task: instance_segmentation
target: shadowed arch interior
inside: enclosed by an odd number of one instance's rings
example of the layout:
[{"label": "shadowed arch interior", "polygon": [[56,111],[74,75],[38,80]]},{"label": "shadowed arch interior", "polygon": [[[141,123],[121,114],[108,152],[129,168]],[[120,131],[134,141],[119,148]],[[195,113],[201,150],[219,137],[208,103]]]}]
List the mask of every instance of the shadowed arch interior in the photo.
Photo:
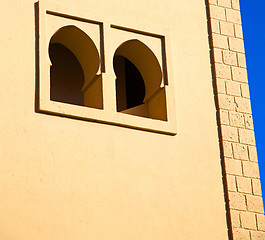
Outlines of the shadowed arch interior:
[{"label": "shadowed arch interior", "polygon": [[49,49],[49,53],[52,64],[50,71],[50,99],[55,101],[84,106],[84,98],[83,94],[82,89],[84,82],[84,74],[81,66],[78,60],[75,56],[69,49],[62,45],[57,43],[53,43],[55,44],[50,44]]},{"label": "shadowed arch interior", "polygon": [[116,84],[116,94],[117,100],[117,111],[122,111],[129,108],[135,107],[139,105],[143,104],[144,99],[145,95],[145,85],[141,74],[134,64],[124,57],[123,56],[115,55],[113,60],[114,68],[117,77]]},{"label": "shadowed arch interior", "polygon": [[[103,109],[102,79],[101,75],[97,75],[100,64],[100,57],[96,46],[90,37],[80,29],[74,26],[65,26],[56,31],[52,37],[49,44],[49,54],[52,65],[51,68],[50,77],[51,85],[50,95],[51,100],[101,109]],[[79,91],[79,97],[77,97],[78,93]]]},{"label": "shadowed arch interior", "polygon": [[161,87],[163,74],[161,67],[154,53],[145,44],[138,40],[134,39],[122,43],[117,49],[114,55],[113,64],[116,77],[116,93],[117,111],[123,113],[145,117],[162,120],[167,120],[165,87]]}]

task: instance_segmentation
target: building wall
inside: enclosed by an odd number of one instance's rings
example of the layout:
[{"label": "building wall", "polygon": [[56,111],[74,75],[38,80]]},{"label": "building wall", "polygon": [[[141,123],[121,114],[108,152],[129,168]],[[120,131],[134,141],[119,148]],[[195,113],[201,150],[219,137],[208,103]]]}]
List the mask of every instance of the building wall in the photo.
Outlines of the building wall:
[{"label": "building wall", "polygon": [[[0,225],[0,238],[17,240],[66,239],[130,239],[158,239],[229,239],[229,229],[233,229],[234,239],[247,239],[250,229],[253,240],[256,233],[261,235],[250,219],[262,218],[263,209],[261,200],[251,118],[245,73],[243,43],[240,34],[240,15],[238,5],[231,5],[229,1],[211,2],[210,11],[213,36],[214,56],[219,104],[221,120],[216,115],[215,92],[215,79],[212,74],[206,5],[204,1],[128,1],[113,0],[104,2],[78,0],[74,2],[65,0],[59,3],[82,13],[86,12],[88,18],[92,15],[106,16],[111,21],[118,18],[141,25],[151,25],[166,26],[170,34],[170,48],[168,64],[174,69],[168,80],[173,85],[176,105],[171,114],[176,115],[177,135],[169,135],[41,113],[36,106],[38,95],[38,62],[43,60],[36,57],[39,51],[36,36],[38,18],[35,1],[11,0],[1,4],[0,67],[1,82],[0,95],[1,100],[0,117],[1,126],[0,131]],[[218,123],[219,119],[221,123],[221,140],[224,145],[219,146]],[[227,180],[230,202],[225,200],[227,195],[225,184]],[[232,226],[226,210],[231,207]],[[265,225],[259,224],[258,229],[262,229]],[[232,80],[231,68],[235,70]],[[114,81],[106,77],[103,81]],[[106,47],[106,55],[111,51]],[[226,168],[221,168],[224,160]],[[240,42],[232,45],[234,40]]]}]

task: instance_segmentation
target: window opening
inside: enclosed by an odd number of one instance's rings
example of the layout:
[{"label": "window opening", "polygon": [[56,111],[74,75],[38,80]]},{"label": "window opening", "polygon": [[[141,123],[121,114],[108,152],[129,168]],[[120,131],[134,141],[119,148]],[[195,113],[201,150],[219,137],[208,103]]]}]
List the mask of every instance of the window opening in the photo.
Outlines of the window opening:
[{"label": "window opening", "polygon": [[125,93],[123,94],[117,94],[117,111],[123,111],[123,110],[138,106],[142,104],[145,96],[145,85],[141,74],[133,63],[124,57],[122,56],[114,56],[114,68],[117,76],[116,85],[116,93]]},{"label": "window opening", "polygon": [[49,50],[49,54],[51,59],[52,65],[50,69],[50,99],[54,101],[62,102],[72,104],[84,106],[84,96],[82,91],[82,87],[84,83],[84,74],[81,66],[79,62],[72,52],[67,48],[60,44],[56,43],[50,45]]},{"label": "window opening", "polygon": [[167,120],[166,99],[166,95],[165,88],[162,84],[162,72],[161,67],[155,55],[145,44],[138,40],[134,39],[122,43],[117,49],[114,55],[113,64],[116,77],[116,91],[117,111],[123,113],[145,117],[161,120]]},{"label": "window opening", "polygon": [[52,64],[50,70],[50,99],[54,101],[90,107],[94,108],[103,109],[102,77],[101,74],[97,74],[100,64],[100,60],[98,51],[93,41],[80,29],[74,26],[66,26],[59,29],[52,37],[49,44],[49,55]]}]

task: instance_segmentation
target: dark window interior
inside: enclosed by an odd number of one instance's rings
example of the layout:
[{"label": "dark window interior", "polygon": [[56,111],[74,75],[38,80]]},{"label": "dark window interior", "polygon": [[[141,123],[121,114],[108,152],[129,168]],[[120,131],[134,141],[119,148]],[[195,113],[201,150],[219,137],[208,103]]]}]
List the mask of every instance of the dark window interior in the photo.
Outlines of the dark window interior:
[{"label": "dark window interior", "polygon": [[135,107],[142,104],[145,96],[145,86],[144,81],[139,71],[133,63],[126,58],[122,56],[116,55],[114,58],[114,69],[117,77],[116,82],[117,107],[117,111],[122,111],[131,108]]},{"label": "dark window interior", "polygon": [[81,90],[84,83],[84,74],[81,66],[78,60],[72,52],[67,48],[61,44],[55,43],[49,45],[49,54],[52,64],[50,71],[50,100],[66,103],[84,106],[84,98],[83,94]]}]

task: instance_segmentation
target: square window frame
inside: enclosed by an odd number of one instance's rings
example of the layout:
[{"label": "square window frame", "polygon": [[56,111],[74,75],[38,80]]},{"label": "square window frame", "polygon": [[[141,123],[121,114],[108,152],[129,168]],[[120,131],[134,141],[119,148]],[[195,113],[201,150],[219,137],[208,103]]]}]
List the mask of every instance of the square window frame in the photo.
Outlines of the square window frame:
[{"label": "square window frame", "polygon": [[[38,101],[37,112],[95,122],[129,128],[171,135],[175,135],[177,132],[176,120],[174,79],[171,54],[170,31],[166,26],[162,27],[148,24],[140,25],[135,23],[134,19],[121,19],[116,16],[99,16],[94,13],[89,13],[59,4],[49,2],[44,0],[40,0],[38,3],[39,12],[38,17],[39,30],[38,35],[38,44],[39,74]],[[47,24],[47,19],[51,16],[60,19],[59,21],[71,22],[84,26],[89,24],[98,27],[98,34],[97,38],[101,41],[96,42],[101,57],[99,73],[102,74],[103,94],[103,109],[99,109],[83,106],[79,106],[50,100],[50,61],[48,53],[48,48],[51,35],[47,29],[52,27]],[[161,53],[159,61],[161,65],[163,76],[162,82],[165,86],[167,107],[167,121],[160,120],[121,113],[116,111],[116,94],[115,81],[116,77],[112,66],[114,53],[116,49],[111,40],[111,36],[115,35],[114,31],[132,36],[136,39],[143,40],[143,39],[160,41],[160,49],[156,49],[157,53]],[[86,32],[90,37],[90,34]]]}]

